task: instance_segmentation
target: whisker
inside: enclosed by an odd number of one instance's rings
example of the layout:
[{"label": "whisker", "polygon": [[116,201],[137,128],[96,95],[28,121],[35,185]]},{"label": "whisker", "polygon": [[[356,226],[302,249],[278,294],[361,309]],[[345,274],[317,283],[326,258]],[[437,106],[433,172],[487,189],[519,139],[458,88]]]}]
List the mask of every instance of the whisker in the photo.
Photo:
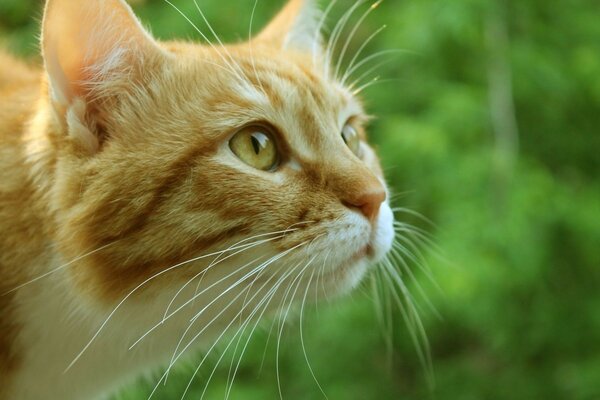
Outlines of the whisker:
[{"label": "whisker", "polygon": [[349,46],[353,38],[355,37],[356,33],[364,21],[370,14],[374,10],[381,4],[383,0],[378,0],[370,6],[364,14],[363,14],[347,37],[344,45],[338,59],[334,76],[337,77],[339,76],[340,68]]},{"label": "whisker", "polygon": [[446,261],[444,255],[443,256],[444,251],[437,245],[428,232],[422,229],[412,225],[405,223],[394,223],[394,230],[398,233],[405,233],[408,235],[404,237],[410,238],[416,241],[417,243],[430,250],[434,255],[442,260]]},{"label": "whisker", "polygon": [[301,344],[303,352],[307,365],[312,376],[319,389],[325,398],[328,399],[328,397],[325,392],[317,378],[311,365],[308,357],[304,340],[303,327],[304,308],[306,303],[307,295],[314,276],[315,270],[313,269],[303,297],[302,304],[300,310],[300,336]]},{"label": "whisker", "polygon": [[[227,326],[219,337],[215,342],[196,369],[188,385],[184,394],[188,391],[192,381],[209,354],[216,345],[221,338],[226,333],[229,328],[235,321],[244,311],[244,308],[238,312],[238,313]],[[270,281],[276,275],[272,275],[261,287],[253,296],[251,300],[260,294],[260,290],[262,290]],[[282,282],[296,269],[294,268],[291,270],[277,281],[278,282]],[[266,294],[275,293],[278,289],[281,283],[277,284]],[[186,348],[190,346],[197,338],[200,335],[198,334],[190,341]],[[184,349],[177,358],[178,358],[184,353],[186,349]],[[267,297],[266,295],[261,302],[265,301]],[[309,242],[304,242],[303,245],[304,245]],[[240,295],[244,293],[241,291]],[[169,368],[172,367],[172,363]],[[176,358],[174,361],[176,362]]]},{"label": "whisker", "polygon": [[[264,309],[263,311],[257,320],[243,348],[232,376],[231,382],[227,391],[226,395],[226,399],[228,399],[233,386],[233,384],[243,356],[246,350],[251,338],[253,333],[261,319],[264,313]],[[278,290],[275,290],[271,296],[270,302]],[[285,282],[282,279],[278,286]],[[297,266],[298,266],[302,263],[298,263]],[[233,356],[232,358],[232,364],[233,362]],[[241,339],[241,334],[240,337]],[[234,354],[235,356],[235,351]]]},{"label": "whisker", "polygon": [[318,45],[319,47],[318,39],[320,35],[327,17],[337,2],[339,0],[332,0],[321,16],[320,20],[314,33],[312,53],[313,65],[314,67],[316,64],[316,60],[319,50]]},{"label": "whisker", "polygon": [[201,36],[217,53],[229,68],[231,68],[231,71],[240,81],[244,82],[244,78],[237,72],[229,62],[217,48],[212,43],[208,38],[189,17],[184,13],[175,5],[169,0],[163,0],[178,12],[197,32]]},{"label": "whisker", "polygon": [[[205,330],[225,312],[228,307],[232,305],[235,300],[236,300],[244,294],[242,290],[231,302],[207,324],[203,326],[203,329],[197,334],[194,337],[183,350],[180,351],[178,356],[174,357],[170,363],[169,369],[173,365],[177,360],[191,345]],[[284,252],[273,257],[269,264],[265,263],[258,267],[263,269],[260,271],[264,271],[266,267],[271,263],[276,261],[295,250],[307,244],[309,242],[303,242]],[[213,303],[219,298],[226,294],[230,290],[238,284],[244,280],[240,280],[233,285],[229,288],[224,291],[215,299],[210,303]],[[197,320],[202,313],[206,310],[208,306],[206,306],[191,319],[190,322],[192,324]],[[181,339],[176,349],[176,353],[181,343]],[[254,299],[256,297],[256,293],[255,295],[250,299]],[[242,309],[238,315],[244,310]]]},{"label": "whisker", "polygon": [[342,32],[356,9],[366,2],[366,0],[359,0],[349,9],[345,12],[336,25],[333,30],[327,47],[326,52],[325,76],[330,76],[330,64],[334,54],[333,53]]},{"label": "whisker", "polygon": [[295,281],[298,280],[293,293],[288,304],[285,314],[280,314],[280,326],[278,334],[277,344],[276,351],[276,372],[279,395],[281,400],[283,400],[280,372],[279,365],[279,359],[281,340],[284,327],[285,320],[287,319],[291,306],[293,302],[298,289],[301,282],[301,278],[304,272],[316,257],[316,256],[310,260],[294,280],[290,284],[288,288],[284,297],[283,302],[284,303],[291,290],[294,285]]},{"label": "whisker", "polygon": [[392,295],[401,311],[410,335],[420,360],[432,383],[433,380],[433,371],[430,347],[425,331],[418,313],[414,307],[410,294],[403,282],[397,274],[395,270],[389,262],[384,263],[385,268],[383,269],[401,291],[405,300],[405,305],[399,296],[395,291],[391,291]]},{"label": "whisker", "polygon": [[357,63],[352,67],[348,69],[345,75],[350,76],[363,66],[369,62],[383,56],[391,54],[399,54],[412,53],[408,50],[396,49],[391,49],[389,50],[385,50],[377,52],[366,57]]},{"label": "whisker", "polygon": [[400,80],[396,79],[384,79],[382,80],[380,76],[377,76],[374,78],[369,82],[364,84],[352,92],[353,95],[357,95],[361,93],[368,88],[369,88],[377,84],[383,83],[396,82]]},{"label": "whisker", "polygon": [[[308,221],[306,222],[302,222],[291,225],[283,230],[259,234],[249,237],[238,242],[229,247],[226,251],[235,250],[241,248],[245,249],[256,247],[255,245],[266,243],[284,237],[289,233],[299,230],[301,228],[293,228],[297,226],[310,223],[313,221]],[[178,296],[189,284],[202,275],[202,276],[213,267],[222,261],[224,261],[219,258],[226,253],[222,252],[211,263],[208,267],[194,276],[183,285],[174,296],[168,306],[165,312],[165,320],[168,312],[173,303]],[[272,235],[281,235],[279,236],[261,241],[257,241],[249,244],[241,245],[241,243]],[[231,258],[232,256],[241,253],[237,252],[231,255],[228,255],[225,259]],[[202,278],[198,283],[196,290],[197,295]]]},{"label": "whisker", "polygon": [[[280,318],[279,316],[280,326],[278,332],[276,350],[276,372],[278,388],[280,399],[284,400],[283,399],[281,384],[280,372],[279,365],[279,358],[282,334],[283,332],[285,320],[287,317],[295,296],[301,282],[301,278],[304,272],[309,265],[313,262],[316,256],[309,261],[303,269],[293,281],[289,285],[280,304],[280,310],[284,310],[287,297],[291,290],[294,285],[295,280],[299,280],[290,299],[290,301],[284,314],[280,312]],[[312,240],[311,243],[312,244],[319,238],[324,235],[319,235]]]},{"label": "whisker", "polygon": [[[222,250],[190,259],[174,265],[159,272],[148,278],[138,285],[125,296],[114,308],[95,333],[90,340],[84,347],[67,367],[63,373],[68,372],[72,367],[82,356],[97,338],[114,315],[129,298],[148,283],[155,279],[187,264],[206,258],[218,255],[229,250]],[[246,240],[245,238],[242,242]]]},{"label": "whisker", "polygon": [[[237,67],[237,71],[241,73],[246,78],[245,81],[248,81],[248,77],[241,67],[238,62],[236,62],[227,48],[223,43],[205,16],[197,2],[197,0],[193,0],[194,3],[199,13],[209,29],[213,35],[220,45],[222,49],[228,57],[232,64]],[[211,44],[211,45],[216,51],[216,47]]]},{"label": "whisker", "polygon": [[[129,350],[131,350],[136,346],[146,337],[163,324],[174,315],[182,309],[194,301],[197,297],[193,297],[193,298],[187,301],[170,314],[164,317],[161,321],[157,323],[153,326],[133,343],[130,345]],[[228,278],[238,273],[254,263],[262,257],[257,257],[243,266],[229,274],[225,277],[221,279],[205,289],[202,293],[198,293],[194,296],[201,296],[204,292],[217,285]],[[207,308],[213,304],[214,300],[205,307]]]},{"label": "whisker", "polygon": [[353,68],[356,62],[364,50],[373,39],[380,34],[383,30],[387,29],[387,25],[384,25],[378,29],[367,38],[359,48],[351,60],[341,81],[342,85],[344,85],[353,72]]},{"label": "whisker", "polygon": [[[238,363],[232,377],[231,383],[229,383],[229,375],[228,378],[228,382],[226,386],[226,399],[228,399],[233,385],[239,364],[246,348],[252,336],[252,334],[266,311],[276,291],[273,291],[271,294],[267,293],[242,324],[232,338],[214,367],[206,383],[203,391],[201,397],[203,399],[206,391],[215,372],[222,359],[237,336],[238,338],[232,359],[232,363],[239,344],[247,327],[264,302],[266,302],[255,323],[243,349]],[[230,374],[231,372],[231,364],[230,366]],[[250,284],[249,290],[252,286]],[[245,309],[246,304],[244,306]]]},{"label": "whisker", "polygon": [[[170,370],[187,349],[204,331],[211,324],[231,306],[244,292],[242,291],[224,307],[222,311],[206,325],[204,327],[188,344],[177,356],[176,354],[178,349],[181,344],[184,337],[193,325],[194,321],[191,322],[183,334],[176,348],[171,361],[169,365],[155,386],[149,398],[149,400],[156,391],[162,380],[168,376]],[[244,310],[242,309],[234,316],[232,320],[223,330],[208,350],[195,371],[182,397],[183,398],[189,389],[192,381],[202,365],[208,357],[212,350],[216,347],[220,340],[225,334],[229,328],[235,321],[238,316],[242,315]],[[263,286],[271,280],[269,279]],[[259,293],[258,291],[255,296]]]},{"label": "whisker", "polygon": [[363,73],[355,80],[346,87],[350,90],[351,90],[361,83],[364,79],[383,66],[388,64],[393,60],[387,60],[380,62],[375,65],[367,70]]},{"label": "whisker", "polygon": [[375,297],[375,302],[376,314],[381,328],[384,341],[387,350],[388,364],[391,367],[393,351],[393,320],[390,295],[389,294],[388,286],[384,285],[382,273],[378,267],[372,277],[372,284]]},{"label": "whisker", "polygon": [[411,215],[428,224],[434,227],[437,225],[430,219],[426,217],[422,214],[414,210],[403,207],[395,207],[391,209],[394,212],[398,212],[407,214]]},{"label": "whisker", "polygon": [[267,95],[266,89],[264,87],[258,73],[256,66],[256,62],[254,56],[254,50],[252,36],[253,23],[258,2],[258,0],[255,0],[253,8],[251,14],[249,26],[248,41],[250,48],[251,61],[255,78],[258,83],[261,90],[263,94]]},{"label": "whisker", "polygon": [[17,286],[10,290],[2,294],[3,297],[14,292],[26,286],[36,282],[57,272],[66,268],[83,259],[87,257],[103,250],[115,244],[118,241],[114,241],[101,247],[77,257],[76,258],[37,277]]},{"label": "whisker", "polygon": [[196,339],[222,315],[224,314],[226,310],[236,302],[244,293],[244,291],[242,291],[231,300],[228,305],[223,308],[215,317],[205,325],[201,331],[197,333],[184,349],[176,356],[177,352],[181,346],[185,337],[197,319],[212,305],[225,295],[258,271],[258,274],[255,280],[265,268],[273,262],[288,254],[296,248],[292,248],[284,254],[278,254],[256,268],[233,284],[229,286],[226,290],[221,293],[207,305],[200,310],[190,321],[190,323],[182,335],[174,351],[169,367],[166,372],[167,376],[170,369],[178,359]]},{"label": "whisker", "polygon": [[[272,241],[285,236],[281,235],[273,238],[264,239],[256,242],[237,247],[242,249],[228,255],[224,259],[219,259],[224,253],[219,254],[216,259],[211,262],[208,267],[197,273],[184,284],[180,288],[175,294],[168,305],[166,309],[164,314],[163,321],[166,319],[170,309],[176,299],[183,290],[192,282],[199,277],[204,275],[210,270],[221,262],[226,260],[238,254],[247,250]],[[263,237],[274,233],[270,233],[268,234],[257,235],[253,238],[259,237]],[[230,247],[227,251],[235,250]],[[184,304],[189,304],[189,301]],[[197,287],[196,294],[198,290]],[[247,240],[251,240],[250,238]]]},{"label": "whisker", "polygon": [[[426,303],[429,309],[439,318],[442,318],[438,311],[429,299],[429,298],[417,279],[416,278],[411,269],[403,258],[401,254],[398,253],[398,248],[394,248],[391,252],[395,257],[396,261],[399,262],[401,267],[403,267],[410,279],[412,279],[416,286],[419,293]],[[408,249],[405,249],[404,254],[409,254]]]}]

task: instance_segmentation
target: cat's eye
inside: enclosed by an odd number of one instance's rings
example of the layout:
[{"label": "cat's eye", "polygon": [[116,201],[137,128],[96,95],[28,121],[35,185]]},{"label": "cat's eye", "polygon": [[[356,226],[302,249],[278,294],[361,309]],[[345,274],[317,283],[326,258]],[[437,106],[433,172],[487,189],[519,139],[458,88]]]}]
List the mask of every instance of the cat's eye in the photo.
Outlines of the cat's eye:
[{"label": "cat's eye", "polygon": [[361,156],[361,144],[360,138],[358,132],[352,125],[348,123],[344,127],[342,131],[342,138],[346,144],[355,155],[359,157]]},{"label": "cat's eye", "polygon": [[278,162],[278,153],[276,145],[272,135],[267,128],[260,126],[248,126],[237,132],[231,139],[229,143],[230,148],[235,155],[242,161],[250,166],[263,171],[269,171],[275,168]]}]

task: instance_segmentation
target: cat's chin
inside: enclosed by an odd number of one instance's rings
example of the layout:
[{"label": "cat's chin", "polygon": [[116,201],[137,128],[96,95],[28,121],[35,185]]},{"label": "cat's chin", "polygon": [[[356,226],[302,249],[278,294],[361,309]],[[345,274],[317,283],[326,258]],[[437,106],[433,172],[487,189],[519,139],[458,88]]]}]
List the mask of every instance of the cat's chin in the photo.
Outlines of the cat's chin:
[{"label": "cat's chin", "polygon": [[353,254],[350,258],[328,273],[326,278],[334,289],[342,295],[356,288],[364,278],[366,274],[380,262],[384,259],[391,249],[394,238],[393,219],[393,212],[387,203],[383,203],[381,210],[371,242]]},{"label": "cat's chin", "polygon": [[381,259],[384,255],[376,255],[372,245],[367,245],[356,253],[345,262],[341,264],[336,268],[323,275],[321,278],[329,295],[333,294],[340,295],[344,295],[352,291],[358,287],[368,273]]}]

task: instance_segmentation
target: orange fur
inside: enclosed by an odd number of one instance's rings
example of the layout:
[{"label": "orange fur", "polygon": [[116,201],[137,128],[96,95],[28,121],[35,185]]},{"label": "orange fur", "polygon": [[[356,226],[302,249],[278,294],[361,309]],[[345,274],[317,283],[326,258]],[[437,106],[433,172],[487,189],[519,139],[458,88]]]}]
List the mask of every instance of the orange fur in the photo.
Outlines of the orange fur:
[{"label": "orange fur", "polygon": [[[313,38],[305,36],[294,46],[297,35],[282,41],[297,22],[308,2],[293,0],[255,40],[223,49],[180,42],[158,43],[144,32],[127,7],[119,0],[75,2],[66,0],[50,0],[46,9],[43,39],[45,71],[33,71],[4,54],[0,54],[0,240],[0,295],[56,267],[53,260],[66,262],[99,248],[66,270],[64,278],[84,313],[110,310],[137,285],[164,270],[197,255],[217,251],[246,238],[295,226],[300,227],[274,242],[269,251],[276,253],[327,234],[337,220],[361,207],[363,199],[371,193],[385,193],[380,165],[373,151],[363,142],[365,156],[360,160],[342,143],[340,117],[365,120],[360,102],[330,76],[324,75],[320,59],[314,66],[312,54],[304,45]],[[258,121],[267,122],[274,128],[282,162],[276,173],[256,171],[223,152],[223,145],[241,126]],[[0,388],[10,388],[11,374],[20,373],[23,345],[16,340],[26,318],[19,315],[20,301],[14,292],[0,297]],[[207,267],[207,263],[198,263],[146,286],[131,302],[162,292],[169,282],[182,282]],[[94,25],[93,20],[108,15],[112,19]],[[77,46],[63,39],[82,40]],[[364,141],[364,129],[357,126]]]},{"label": "orange fur", "polygon": [[15,317],[14,294],[4,294],[26,280],[35,272],[23,268],[30,260],[30,252],[32,248],[39,248],[43,246],[43,231],[37,223],[41,216],[34,188],[24,167],[26,157],[21,141],[23,131],[34,109],[39,90],[38,74],[34,73],[24,64],[15,60],[6,54],[0,52],[0,97],[3,101],[0,107],[0,174],[0,230],[3,236],[0,245],[0,396],[11,374],[19,365],[18,349],[14,348],[14,340],[18,333],[19,325]]}]

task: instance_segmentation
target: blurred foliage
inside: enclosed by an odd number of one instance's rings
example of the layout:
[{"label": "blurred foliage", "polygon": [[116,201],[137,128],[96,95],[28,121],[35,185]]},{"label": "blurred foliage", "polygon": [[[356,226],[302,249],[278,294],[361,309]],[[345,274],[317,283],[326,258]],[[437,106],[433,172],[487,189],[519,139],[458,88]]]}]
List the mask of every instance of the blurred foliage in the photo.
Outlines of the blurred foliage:
[{"label": "blurred foliage", "polygon": [[[600,399],[600,390],[600,26],[600,10],[595,0],[579,0],[570,2],[481,0],[395,0],[386,2],[367,19],[351,45],[354,50],[384,23],[388,26],[368,47],[371,52],[388,49],[405,49],[379,70],[383,83],[371,86],[363,94],[370,111],[378,117],[370,127],[372,141],[378,146],[392,189],[404,195],[395,202],[424,214],[435,223],[435,228],[405,213],[397,216],[431,232],[445,259],[427,253],[427,260],[439,289],[419,269],[415,269],[416,281],[406,281],[414,295],[418,281],[441,317],[421,306],[421,313],[431,345],[435,384],[432,388],[398,312],[389,352],[366,290],[307,315],[303,327],[308,357],[320,383],[330,399]],[[255,337],[242,360],[231,399],[278,399],[274,338],[267,343],[269,325]],[[305,364],[297,319],[288,326],[278,359],[284,399],[324,399]],[[39,0],[0,0],[0,31],[15,52],[35,55]],[[224,40],[243,40],[247,35],[253,2],[202,0],[200,6]],[[136,5],[136,10],[158,38],[197,38],[195,31],[163,0],[155,0]],[[160,399],[179,399],[196,365],[180,369],[154,397]],[[223,398],[230,366],[227,357],[214,375],[205,399]],[[213,357],[201,371],[187,398],[199,398],[219,356]],[[274,0],[259,0],[254,26],[261,26],[282,2]],[[154,384],[142,383],[117,397],[123,400],[145,399]],[[173,1],[205,30],[192,0]],[[330,25],[351,2],[343,0]]]}]

